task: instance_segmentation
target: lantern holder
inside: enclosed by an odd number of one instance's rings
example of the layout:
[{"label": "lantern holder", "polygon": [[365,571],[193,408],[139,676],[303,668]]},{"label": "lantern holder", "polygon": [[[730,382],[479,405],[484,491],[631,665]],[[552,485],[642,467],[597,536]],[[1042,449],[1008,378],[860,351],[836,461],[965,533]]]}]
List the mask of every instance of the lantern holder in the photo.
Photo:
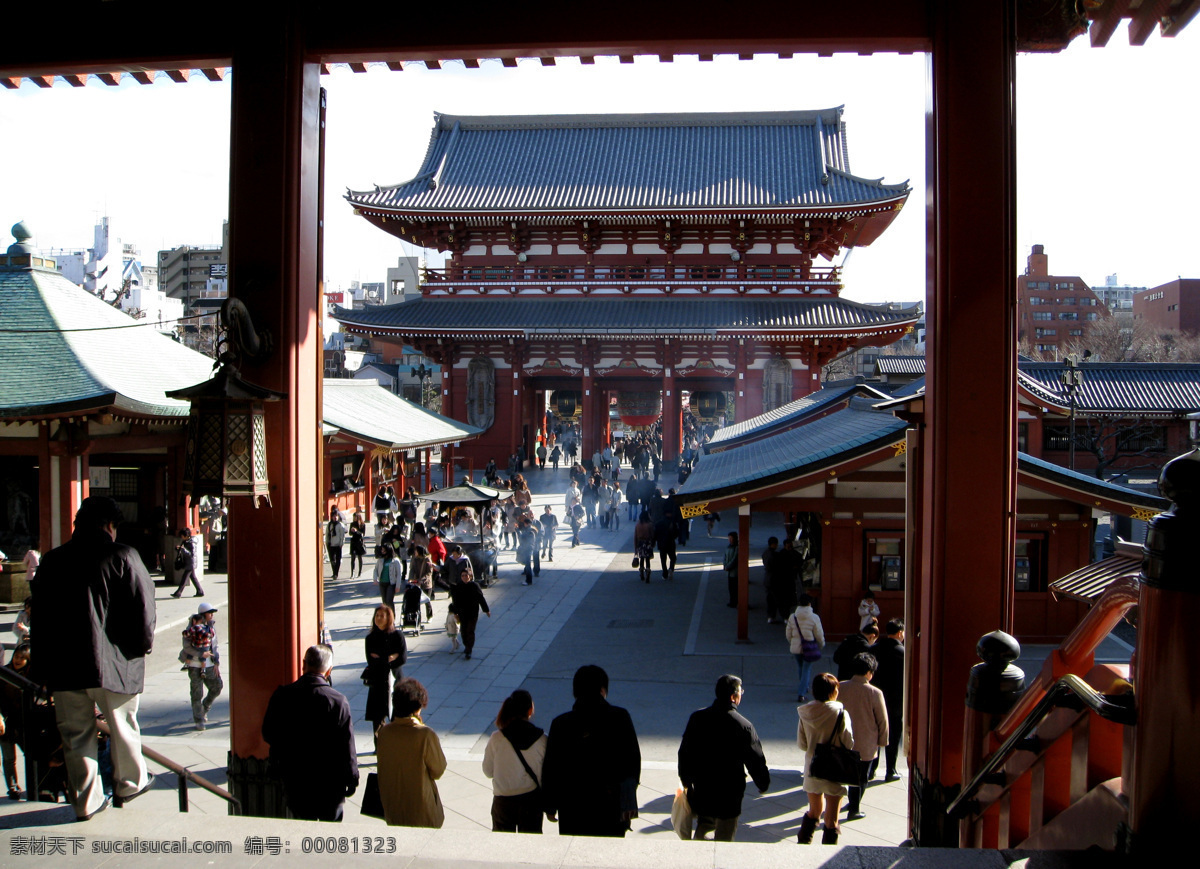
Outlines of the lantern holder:
[{"label": "lantern holder", "polygon": [[222,305],[219,316],[222,333],[217,345],[218,354],[212,379],[199,384],[168,392],[169,397],[191,401],[182,489],[194,499],[206,495],[223,497],[252,496],[256,507],[260,496],[270,504],[267,468],[263,402],[280,400],[285,394],[245,381],[239,374],[242,359],[263,362],[271,355],[272,341],[269,333],[255,331],[247,307],[239,300],[229,296]]}]

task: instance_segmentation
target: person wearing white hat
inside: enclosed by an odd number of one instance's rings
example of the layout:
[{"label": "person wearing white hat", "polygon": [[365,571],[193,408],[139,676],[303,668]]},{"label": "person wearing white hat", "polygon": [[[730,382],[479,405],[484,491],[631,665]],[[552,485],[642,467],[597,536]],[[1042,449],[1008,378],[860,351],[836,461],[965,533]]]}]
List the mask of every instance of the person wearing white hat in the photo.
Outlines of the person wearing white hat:
[{"label": "person wearing white hat", "polygon": [[[203,731],[207,722],[207,716],[213,704],[224,688],[219,667],[219,651],[215,623],[216,607],[203,601],[198,607],[197,614],[201,619],[198,626],[190,627],[184,631],[185,642],[182,657],[189,674],[191,707],[196,731]],[[200,639],[202,634],[207,634],[207,644]]]}]

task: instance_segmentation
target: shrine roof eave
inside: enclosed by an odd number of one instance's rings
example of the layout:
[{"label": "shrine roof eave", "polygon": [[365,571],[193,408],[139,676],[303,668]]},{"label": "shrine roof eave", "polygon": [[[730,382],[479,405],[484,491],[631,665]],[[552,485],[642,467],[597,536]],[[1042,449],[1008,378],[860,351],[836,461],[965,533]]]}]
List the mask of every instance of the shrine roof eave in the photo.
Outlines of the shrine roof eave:
[{"label": "shrine roof eave", "polygon": [[0,407],[0,421],[7,422],[43,421],[79,419],[91,416],[110,415],[117,421],[172,423],[186,424],[191,406],[185,403],[182,407],[150,404],[132,399],[114,392],[79,399],[32,405],[12,405]]},{"label": "shrine roof eave", "polygon": [[384,388],[372,380],[325,378],[323,393],[323,423],[339,437],[349,438],[394,451],[420,448],[474,439],[483,433],[483,429],[462,423],[414,404]]},{"label": "shrine roof eave", "polygon": [[790,219],[805,217],[837,217],[863,215],[886,215],[890,212],[899,212],[911,192],[906,189],[873,200],[841,203],[748,205],[692,207],[669,205],[628,208],[515,207],[470,209],[454,208],[387,206],[362,202],[348,194],[345,198],[360,216],[417,221],[439,220],[476,221],[488,225],[498,225],[512,219],[531,220],[549,223],[587,219],[640,219],[653,220],[678,217],[682,219],[708,218],[715,223],[739,218],[756,219],[771,217]]},{"label": "shrine roof eave", "polygon": [[703,458],[675,497],[681,505],[707,504],[710,509],[717,505],[726,507],[774,496],[823,480],[831,479],[848,466],[858,466],[864,457],[874,457],[870,461],[880,460],[902,448],[908,423],[888,413],[874,410],[869,399],[854,399],[849,407],[795,428]]},{"label": "shrine roof eave", "polygon": [[694,330],[659,327],[643,329],[558,328],[496,329],[469,328],[453,329],[412,329],[401,327],[384,327],[339,321],[351,333],[416,340],[444,338],[503,341],[509,339],[528,341],[555,338],[641,338],[672,337],[704,339],[717,341],[734,338],[758,339],[772,341],[826,337],[833,338],[872,338],[898,331],[902,332],[910,324],[896,323],[839,328],[827,327],[777,327],[758,329],[730,329]]},{"label": "shrine roof eave", "polygon": [[1058,496],[1075,503],[1096,509],[1127,516],[1137,516],[1144,518],[1170,508],[1170,502],[1159,496],[1141,492],[1099,479],[1087,474],[1069,469],[1021,452],[1017,456],[1018,473],[1022,482],[1048,494]]},{"label": "shrine roof eave", "polygon": [[838,387],[825,387],[799,399],[757,416],[719,429],[705,445],[704,449],[706,453],[738,447],[748,440],[759,439],[782,429],[799,424],[812,415],[826,411],[832,406],[853,396],[869,397],[885,403],[890,396],[865,383],[857,383]]},{"label": "shrine roof eave", "polygon": [[743,337],[786,341],[790,336],[870,337],[907,330],[920,319],[915,313],[885,311],[837,297],[693,297],[675,296],[650,299],[612,295],[601,297],[548,298],[544,297],[419,298],[397,304],[359,309],[334,308],[333,317],[346,328],[361,333],[422,339],[459,338],[536,340],[543,337],[676,336],[715,339]]},{"label": "shrine roof eave", "polygon": [[899,435],[882,436],[874,443],[848,450],[828,461],[774,474],[753,483],[693,492],[678,491],[674,499],[683,508],[685,517],[690,518],[709,512],[717,512],[780,497],[794,491],[833,480],[840,476],[879,464],[896,456],[903,446],[904,437],[902,428]]}]

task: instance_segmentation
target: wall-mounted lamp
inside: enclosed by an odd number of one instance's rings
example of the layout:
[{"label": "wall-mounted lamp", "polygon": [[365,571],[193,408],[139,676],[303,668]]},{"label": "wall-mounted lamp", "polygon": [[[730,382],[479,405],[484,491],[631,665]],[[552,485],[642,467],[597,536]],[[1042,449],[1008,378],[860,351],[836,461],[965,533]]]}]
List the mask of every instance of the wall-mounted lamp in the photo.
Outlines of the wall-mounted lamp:
[{"label": "wall-mounted lamp", "polygon": [[733,251],[730,255],[732,262],[739,262],[741,258],[741,254],[737,251]]}]

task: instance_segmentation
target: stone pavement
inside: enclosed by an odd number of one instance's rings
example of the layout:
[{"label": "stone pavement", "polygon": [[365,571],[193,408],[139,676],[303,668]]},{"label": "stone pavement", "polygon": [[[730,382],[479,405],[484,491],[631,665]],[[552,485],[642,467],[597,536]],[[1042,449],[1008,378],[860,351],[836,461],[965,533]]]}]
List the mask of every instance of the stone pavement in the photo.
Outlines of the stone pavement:
[{"label": "stone pavement", "polygon": [[[473,660],[453,651],[443,631],[446,596],[438,595],[430,629],[408,640],[409,659],[403,674],[422,680],[431,698],[424,720],[438,732],[450,765],[439,785],[450,831],[487,831],[490,827],[491,788],[481,769],[483,749],[502,699],[519,686],[533,693],[541,727],[571,705],[571,677],[580,664],[598,663],[610,673],[610,701],[629,709],[639,734],[643,760],[639,816],[631,836],[672,842],[669,810],[676,786],[675,755],[689,713],[710,702],[716,676],[729,671],[745,679],[746,693],[741,710],[757,726],[773,777],[766,795],[747,794],[737,840],[764,843],[793,842],[804,800],[799,769],[803,758],[796,746],[796,669],[779,625],[766,625],[760,566],[752,570],[750,644],[735,643],[735,613],[726,607],[721,555],[726,541],[720,524],[710,539],[697,521],[673,579],[640,583],[632,566],[632,523],[622,518],[619,532],[585,528],[580,546],[572,550],[566,526],[560,528],[553,562],[544,562],[533,587],[523,586],[512,551],[502,553],[500,580],[485,591],[493,616],[481,618]],[[187,697],[187,680],[176,661],[179,632],[198,599],[172,600],[159,585],[159,643],[150,660],[141,716],[147,744],[223,786],[228,740],[228,694],[218,699],[205,732],[193,730]],[[363,640],[378,601],[369,557],[361,579],[332,580],[326,564],[326,620],[335,641],[335,686],[346,694],[357,717],[363,713],[366,691],[357,677],[364,666]],[[843,825],[843,845],[897,845],[907,838],[907,777],[892,783],[874,782],[863,798],[865,818]],[[71,820],[67,807],[0,801],[0,827],[54,824]],[[527,471],[537,515],[550,502],[561,522],[568,476],[565,470]],[[175,812],[174,776],[167,773],[135,808],[148,812]],[[756,514],[749,546],[753,565],[768,536],[782,534],[782,516]],[[364,778],[374,763],[369,722],[356,721],[356,736]],[[225,815],[222,801],[192,786],[191,812]],[[209,575],[205,580],[207,600],[221,608],[225,603],[225,576]],[[368,824],[381,835],[386,829],[381,822],[358,816],[358,794],[347,804],[347,822]],[[1027,648],[1020,663],[1032,677],[1049,648]],[[1108,647],[1097,657],[1128,660],[1127,647]],[[223,655],[227,656],[225,612],[217,616]],[[831,643],[815,672],[830,668]],[[138,817],[134,807],[114,815]]]}]

